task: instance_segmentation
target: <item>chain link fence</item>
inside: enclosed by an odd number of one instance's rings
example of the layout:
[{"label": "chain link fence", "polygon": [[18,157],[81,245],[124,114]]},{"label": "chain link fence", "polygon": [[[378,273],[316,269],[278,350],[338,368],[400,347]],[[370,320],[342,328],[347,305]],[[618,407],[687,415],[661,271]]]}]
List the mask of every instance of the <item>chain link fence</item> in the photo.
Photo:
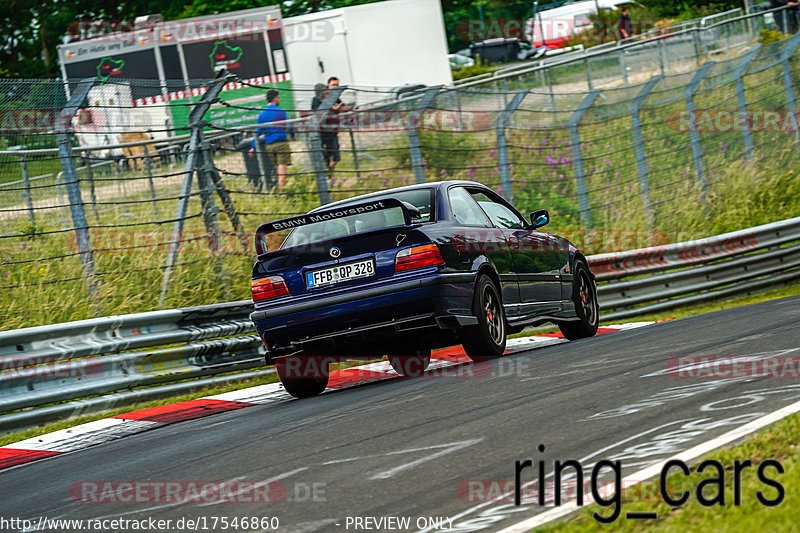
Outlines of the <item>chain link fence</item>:
[{"label": "chain link fence", "polygon": [[[215,80],[196,80],[190,88],[176,84],[163,98],[139,99],[137,93],[153,93],[151,80],[69,80],[0,80],[0,299],[0,328],[5,329],[104,315],[248,298],[247,282],[254,259],[252,233],[263,221],[297,215],[321,204],[402,185],[450,179],[476,180],[496,189],[525,212],[544,207],[553,214],[552,231],[568,237],[590,254],[692,239],[790,216],[778,205],[768,214],[758,210],[775,190],[797,187],[797,179],[782,181],[778,178],[797,165],[798,35],[766,46],[744,41],[738,55],[673,57],[678,48],[669,49],[670,62],[694,62],[696,69],[678,72],[653,68],[625,83],[572,87],[565,75],[552,92],[537,82],[537,71],[465,86],[421,88],[402,95],[387,92],[382,100],[339,115],[330,109],[335,100],[353,101],[355,88],[333,90],[315,112],[293,109],[292,162],[285,187],[276,188],[274,170],[262,144],[253,142],[256,118],[273,83],[254,84],[226,74]],[[331,123],[338,136],[341,158],[333,172],[324,159],[321,135]],[[292,91],[281,85],[281,102],[309,101],[308,88]],[[229,87],[249,88],[247,98],[225,98]],[[717,26],[696,31],[700,44],[715,40],[702,32],[718,32]],[[659,49],[656,45],[639,63],[652,65]],[[694,50],[692,37],[683,44]]]}]

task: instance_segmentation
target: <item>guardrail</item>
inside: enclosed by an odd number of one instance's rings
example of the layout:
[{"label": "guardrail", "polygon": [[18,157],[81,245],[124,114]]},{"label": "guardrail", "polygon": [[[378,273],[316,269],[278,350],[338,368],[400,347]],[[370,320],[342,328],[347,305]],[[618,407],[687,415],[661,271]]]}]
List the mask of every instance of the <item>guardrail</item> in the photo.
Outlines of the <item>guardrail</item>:
[{"label": "guardrail", "polygon": [[[253,369],[264,365],[264,348],[249,319],[253,301],[246,301],[108,317],[0,332],[0,413],[141,387],[180,382],[190,379]],[[0,430],[16,427],[37,413],[31,410],[0,416]],[[73,405],[47,407],[50,419],[75,410]],[[82,406],[79,413],[108,407],[108,402],[95,400]],[[137,398],[162,395],[161,386],[137,392]],[[225,379],[216,379],[217,383],[242,379],[241,375],[234,374]],[[188,381],[183,389],[197,388],[197,381]]]},{"label": "guardrail", "polygon": [[[173,394],[208,384],[209,380],[192,379],[227,374],[213,379],[216,384],[249,378],[259,373],[234,373],[263,367],[264,348],[249,319],[251,300],[236,302],[101,318],[0,332],[0,414],[0,432],[71,415],[105,409],[129,401]],[[800,217],[699,240],[587,257],[599,283],[598,292],[602,321],[618,320],[707,300],[759,290],[800,278]],[[55,403],[89,397],[95,398],[60,404]]]},{"label": "guardrail", "polygon": [[698,240],[621,252],[595,255],[588,258],[598,281],[598,298],[601,310],[601,319],[605,321],[622,319],[722,297],[754,291],[800,278],[800,217]]}]

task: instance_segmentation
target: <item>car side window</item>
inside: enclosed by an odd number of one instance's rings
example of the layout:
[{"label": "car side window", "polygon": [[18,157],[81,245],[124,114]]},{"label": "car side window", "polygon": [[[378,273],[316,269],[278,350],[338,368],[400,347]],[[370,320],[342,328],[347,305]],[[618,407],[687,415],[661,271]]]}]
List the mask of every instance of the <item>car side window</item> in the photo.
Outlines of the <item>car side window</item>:
[{"label": "car side window", "polygon": [[495,227],[507,229],[525,229],[526,225],[525,221],[507,207],[488,196],[484,192],[476,191],[470,194],[477,202],[489,218]]},{"label": "car side window", "polygon": [[448,190],[448,194],[452,213],[456,220],[462,225],[488,227],[490,222],[486,215],[480,208],[468,191],[461,187],[455,187]]}]

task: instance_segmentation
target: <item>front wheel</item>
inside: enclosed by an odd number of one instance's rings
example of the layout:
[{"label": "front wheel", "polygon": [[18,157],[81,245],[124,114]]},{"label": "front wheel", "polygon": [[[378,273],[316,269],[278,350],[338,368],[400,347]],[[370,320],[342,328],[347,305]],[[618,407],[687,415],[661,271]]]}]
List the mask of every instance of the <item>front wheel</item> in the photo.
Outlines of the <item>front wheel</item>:
[{"label": "front wheel", "polygon": [[596,284],[586,264],[581,261],[576,261],[574,269],[573,286],[573,300],[579,321],[560,323],[559,328],[566,339],[573,340],[594,336],[597,332],[599,320],[599,307],[597,297]]},{"label": "front wheel", "polygon": [[506,321],[501,299],[498,289],[490,277],[484,274],[479,277],[473,299],[473,312],[478,320],[478,325],[462,329],[462,343],[466,353],[472,360],[481,360],[500,356],[504,354],[506,343]]},{"label": "front wheel", "polygon": [[430,362],[431,352],[430,348],[426,349],[419,349],[412,355],[388,355],[389,361],[393,369],[399,374],[405,377],[419,377],[423,375]]},{"label": "front wheel", "polygon": [[324,357],[307,357],[289,356],[275,360],[275,369],[287,393],[296,398],[304,398],[311,397],[321,394],[328,385],[329,377],[329,372],[328,368],[330,360]]}]

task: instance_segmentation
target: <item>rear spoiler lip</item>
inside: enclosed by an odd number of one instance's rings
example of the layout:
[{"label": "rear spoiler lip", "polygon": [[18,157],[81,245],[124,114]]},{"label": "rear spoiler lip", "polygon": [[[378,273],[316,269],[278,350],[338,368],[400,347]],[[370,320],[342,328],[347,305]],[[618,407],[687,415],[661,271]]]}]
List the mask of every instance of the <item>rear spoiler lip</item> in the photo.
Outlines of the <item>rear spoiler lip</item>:
[{"label": "rear spoiler lip", "polygon": [[298,227],[319,222],[387,209],[399,207],[403,213],[405,226],[412,226],[409,211],[402,202],[394,198],[385,198],[383,199],[325,210],[313,211],[303,215],[272,221],[259,226],[255,234],[255,248],[259,257],[269,253],[266,243],[266,235],[286,229]]}]

